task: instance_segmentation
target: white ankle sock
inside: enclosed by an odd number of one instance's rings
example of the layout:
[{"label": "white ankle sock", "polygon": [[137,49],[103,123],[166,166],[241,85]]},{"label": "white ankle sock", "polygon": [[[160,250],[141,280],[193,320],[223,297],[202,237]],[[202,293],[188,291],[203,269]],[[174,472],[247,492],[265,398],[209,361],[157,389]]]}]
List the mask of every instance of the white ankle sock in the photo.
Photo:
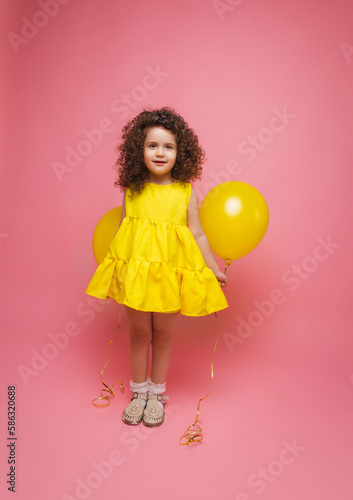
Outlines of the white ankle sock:
[{"label": "white ankle sock", "polygon": [[[130,381],[130,389],[133,393],[135,392],[145,394],[147,394],[149,390],[149,379],[148,379],[144,382],[140,383],[136,383],[131,380]],[[140,398],[140,403],[142,407],[145,407],[146,405],[146,401],[141,399]]]},{"label": "white ankle sock", "polygon": [[[165,393],[166,388],[166,382],[165,382],[162,384],[156,384],[149,379],[149,394],[156,394],[156,395]],[[159,401],[157,401],[159,407],[163,408],[163,403]],[[151,401],[150,399],[147,403],[148,406]]]}]

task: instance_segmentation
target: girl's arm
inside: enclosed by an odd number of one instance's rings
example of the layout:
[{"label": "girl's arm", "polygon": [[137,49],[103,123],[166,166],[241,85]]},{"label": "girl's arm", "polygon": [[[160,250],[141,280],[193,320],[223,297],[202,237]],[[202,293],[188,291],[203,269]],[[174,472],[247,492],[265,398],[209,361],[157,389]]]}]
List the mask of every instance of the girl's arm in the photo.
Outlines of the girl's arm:
[{"label": "girl's arm", "polygon": [[228,280],[225,275],[220,270],[211,250],[207,237],[202,228],[199,215],[199,207],[198,198],[195,190],[191,186],[191,193],[187,213],[187,224],[202,254],[206,264],[213,272],[220,283],[221,286],[225,286],[228,284]]}]

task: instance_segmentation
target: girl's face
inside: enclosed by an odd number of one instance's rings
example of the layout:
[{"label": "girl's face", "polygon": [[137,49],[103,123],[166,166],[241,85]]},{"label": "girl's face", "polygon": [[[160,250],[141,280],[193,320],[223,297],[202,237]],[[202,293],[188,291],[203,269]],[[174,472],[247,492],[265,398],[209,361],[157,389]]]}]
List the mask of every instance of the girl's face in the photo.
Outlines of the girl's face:
[{"label": "girl's face", "polygon": [[177,155],[177,145],[175,135],[171,132],[161,127],[152,127],[147,132],[144,143],[144,162],[150,173],[149,177],[151,182],[162,183],[167,183],[172,180],[171,171],[175,163]]}]

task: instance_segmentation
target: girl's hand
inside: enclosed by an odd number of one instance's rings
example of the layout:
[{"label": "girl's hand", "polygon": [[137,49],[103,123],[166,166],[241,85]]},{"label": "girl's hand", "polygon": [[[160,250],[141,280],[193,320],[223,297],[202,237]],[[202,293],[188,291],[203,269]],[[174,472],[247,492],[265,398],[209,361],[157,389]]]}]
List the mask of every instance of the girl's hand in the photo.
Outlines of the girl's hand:
[{"label": "girl's hand", "polygon": [[225,274],[223,274],[219,269],[216,273],[215,271],[214,273],[216,277],[219,282],[220,286],[224,287],[227,286],[228,282],[228,280]]}]

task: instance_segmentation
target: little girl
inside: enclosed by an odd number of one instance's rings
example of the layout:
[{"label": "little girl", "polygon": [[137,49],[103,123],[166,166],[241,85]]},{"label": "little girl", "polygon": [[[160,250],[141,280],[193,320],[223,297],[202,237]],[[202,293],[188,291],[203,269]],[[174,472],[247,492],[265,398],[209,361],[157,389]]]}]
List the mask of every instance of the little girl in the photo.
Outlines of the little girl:
[{"label": "little girl", "polygon": [[[131,403],[123,410],[122,419],[126,424],[135,425],[141,422],[146,426],[155,427],[163,424],[167,372],[170,363],[172,334],[179,313],[188,316],[203,316],[229,307],[221,287],[227,286],[228,280],[218,267],[200,222],[198,198],[190,182],[200,176],[205,155],[194,132],[172,108],[164,108],[151,111],[144,110],[123,128],[123,143],[119,146],[120,156],[116,163],[120,176],[114,184],[121,187],[124,192],[120,224],[105,258],[97,269],[85,292],[90,295],[103,299],[109,297],[124,305],[129,325],[131,378],[130,387],[132,394]],[[150,344],[152,351],[152,362],[150,378],[148,374],[148,361]]]}]

